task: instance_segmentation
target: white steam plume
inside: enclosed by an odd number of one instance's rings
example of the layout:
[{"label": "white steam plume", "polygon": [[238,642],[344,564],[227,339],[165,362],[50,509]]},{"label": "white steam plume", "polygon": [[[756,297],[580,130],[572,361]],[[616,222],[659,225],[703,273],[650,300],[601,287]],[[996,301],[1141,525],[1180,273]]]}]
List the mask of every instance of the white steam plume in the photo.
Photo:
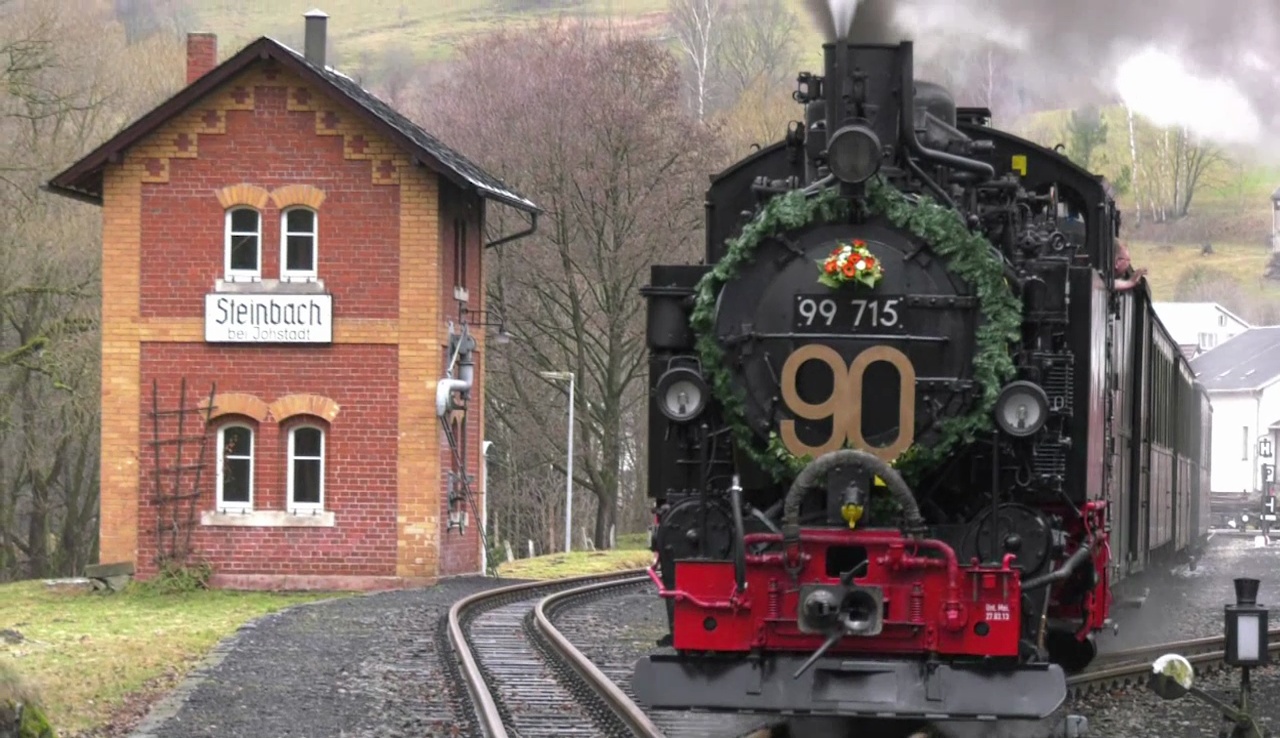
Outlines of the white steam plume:
[{"label": "white steam plume", "polygon": [[[1002,70],[1002,78],[1011,74],[1024,90],[1043,100],[1117,99],[1125,101],[1134,111],[1162,125],[1178,125],[1220,143],[1280,149],[1280,4],[1274,0],[1126,0],[861,0],[829,0],[856,9],[850,38],[856,41],[895,41],[908,36],[916,40],[918,61],[975,45],[982,41],[1013,51],[1015,68]],[[811,8],[823,4],[821,0],[806,0]]]}]

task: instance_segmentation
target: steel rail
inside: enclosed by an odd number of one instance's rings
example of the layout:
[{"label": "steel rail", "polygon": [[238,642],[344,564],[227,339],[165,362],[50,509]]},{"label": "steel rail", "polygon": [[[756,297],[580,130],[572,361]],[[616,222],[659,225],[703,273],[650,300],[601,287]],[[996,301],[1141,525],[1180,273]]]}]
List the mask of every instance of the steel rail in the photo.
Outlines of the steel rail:
[{"label": "steel rail", "polygon": [[616,584],[619,579],[640,579],[645,570],[639,569],[554,580],[529,582],[505,586],[473,594],[454,603],[448,612],[448,636],[459,662],[460,671],[475,709],[481,728],[489,738],[510,738],[497,704],[482,671],[463,624],[463,619],[469,612],[490,602],[514,595],[528,595],[520,599],[531,599],[539,590],[550,589],[554,590],[573,585],[588,585],[575,588],[581,590]]},{"label": "steel rail", "polygon": [[[1225,665],[1225,635],[1186,640],[1130,649],[1100,656],[1101,663],[1091,669],[1068,677],[1068,693],[1073,696],[1084,696],[1096,690],[1137,683],[1152,671],[1152,661],[1165,654],[1177,653],[1187,658],[1190,663],[1197,668],[1197,675]],[[1268,651],[1273,654],[1280,653],[1280,629],[1273,629],[1268,632]]]},{"label": "steel rail", "polygon": [[536,628],[551,646],[628,726],[638,738],[664,738],[664,734],[635,702],[562,634],[551,621],[548,611],[572,599],[608,588],[641,584],[648,581],[647,574],[603,584],[590,584],[554,594],[544,598],[535,606],[534,615]]}]

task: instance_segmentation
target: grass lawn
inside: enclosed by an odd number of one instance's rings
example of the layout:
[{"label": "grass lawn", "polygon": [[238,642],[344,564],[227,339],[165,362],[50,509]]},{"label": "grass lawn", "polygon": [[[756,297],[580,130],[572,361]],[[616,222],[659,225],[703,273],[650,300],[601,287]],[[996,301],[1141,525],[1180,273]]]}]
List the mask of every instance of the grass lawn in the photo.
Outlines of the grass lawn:
[{"label": "grass lawn", "polygon": [[298,43],[304,30],[303,13],[317,6],[330,15],[328,31],[338,62],[347,68],[365,53],[378,53],[392,46],[408,49],[420,60],[451,57],[455,44],[471,35],[560,16],[595,18],[611,17],[626,22],[652,26],[667,7],[667,0],[570,0],[566,1],[520,0],[328,0],[318,4],[312,0],[197,0],[191,4],[201,30],[218,33],[220,52],[224,57],[260,35],[271,35],[283,41]]},{"label": "grass lawn", "polygon": [[1209,268],[1222,271],[1237,281],[1244,292],[1253,297],[1273,299],[1280,298],[1280,282],[1266,280],[1262,276],[1270,256],[1269,252],[1261,246],[1224,243],[1213,243],[1214,255],[1200,256],[1201,247],[1197,244],[1178,244],[1168,245],[1137,241],[1130,242],[1133,265],[1149,269],[1147,276],[1157,300],[1173,300],[1178,281],[1191,270]]},{"label": "grass lawn", "polygon": [[0,631],[16,631],[23,638],[15,644],[12,634],[0,634],[0,661],[7,661],[39,693],[55,728],[63,738],[108,724],[130,703],[173,686],[217,643],[247,621],[294,604],[334,596],[329,594],[244,593],[224,591],[197,591],[180,594],[157,594],[134,588],[119,594],[50,592],[40,580],[0,585]]},{"label": "grass lawn", "polygon": [[645,549],[617,549],[609,551],[561,553],[517,560],[499,565],[498,576],[517,579],[546,580],[635,569],[649,566],[653,559],[653,553]]}]

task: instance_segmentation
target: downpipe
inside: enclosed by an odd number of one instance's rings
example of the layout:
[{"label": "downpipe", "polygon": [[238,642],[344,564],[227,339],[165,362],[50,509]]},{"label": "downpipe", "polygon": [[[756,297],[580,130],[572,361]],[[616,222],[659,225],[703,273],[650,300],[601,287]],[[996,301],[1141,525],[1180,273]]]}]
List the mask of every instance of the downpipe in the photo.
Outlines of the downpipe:
[{"label": "downpipe", "polygon": [[1074,573],[1077,568],[1091,555],[1095,540],[1093,536],[1088,536],[1081,544],[1079,548],[1057,569],[1051,572],[1029,580],[1023,583],[1022,591],[1026,592],[1065,580]]}]

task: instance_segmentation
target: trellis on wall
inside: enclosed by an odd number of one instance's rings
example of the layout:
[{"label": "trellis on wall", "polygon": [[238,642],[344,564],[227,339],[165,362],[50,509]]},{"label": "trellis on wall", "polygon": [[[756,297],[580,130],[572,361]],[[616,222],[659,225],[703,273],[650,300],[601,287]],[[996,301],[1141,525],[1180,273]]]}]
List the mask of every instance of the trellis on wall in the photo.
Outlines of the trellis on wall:
[{"label": "trellis on wall", "polygon": [[[191,539],[196,520],[201,478],[206,462],[207,428],[215,409],[216,383],[211,385],[207,404],[200,406],[187,406],[187,383],[185,377],[181,380],[177,407],[164,409],[160,407],[158,383],[153,379],[151,408],[153,463],[153,501],[156,512],[156,564],[158,569],[188,566],[192,554]],[[189,424],[188,416],[198,416]]]}]

